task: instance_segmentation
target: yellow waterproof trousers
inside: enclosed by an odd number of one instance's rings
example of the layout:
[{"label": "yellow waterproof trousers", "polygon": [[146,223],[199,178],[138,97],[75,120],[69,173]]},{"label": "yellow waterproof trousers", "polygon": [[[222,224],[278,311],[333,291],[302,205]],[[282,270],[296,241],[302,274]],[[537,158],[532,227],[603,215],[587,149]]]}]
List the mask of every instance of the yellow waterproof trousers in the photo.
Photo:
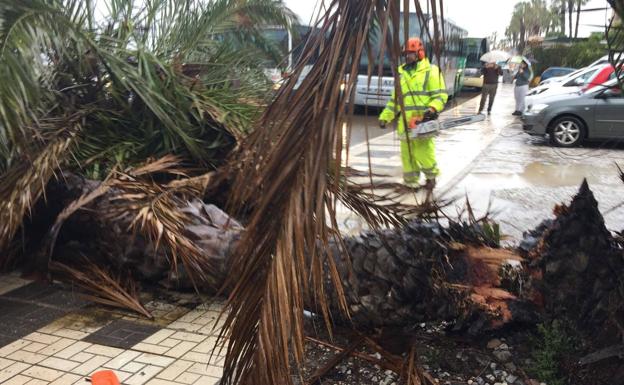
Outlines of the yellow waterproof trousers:
[{"label": "yellow waterproof trousers", "polygon": [[428,179],[434,179],[439,173],[436,160],[435,151],[435,144],[433,138],[428,138],[424,139],[413,139],[408,142],[407,140],[401,140],[401,155],[403,170],[403,177],[405,184],[414,185],[418,184],[421,172]]}]

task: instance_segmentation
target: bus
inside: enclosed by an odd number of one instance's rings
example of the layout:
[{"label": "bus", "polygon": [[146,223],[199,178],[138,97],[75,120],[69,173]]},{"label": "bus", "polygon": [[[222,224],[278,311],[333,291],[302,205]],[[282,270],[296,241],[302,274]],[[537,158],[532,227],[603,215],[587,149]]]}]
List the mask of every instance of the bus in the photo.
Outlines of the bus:
[{"label": "bus", "polygon": [[268,59],[264,62],[264,73],[277,87],[283,81],[284,75],[292,69],[294,64],[298,62],[302,54],[303,45],[308,38],[312,30],[312,27],[301,25],[293,27],[294,33],[292,33],[282,26],[266,26],[262,28],[262,37],[275,46],[283,58],[282,62],[276,63],[274,60]]},{"label": "bus", "polygon": [[[409,37],[420,37],[425,45],[428,57],[432,63],[439,66],[443,74],[449,97],[454,96],[461,88],[461,75],[465,61],[462,58],[462,42],[467,32],[449,20],[439,21],[439,25],[444,28],[444,43],[441,48],[439,62],[433,51],[433,47],[424,28],[421,28],[421,22],[415,13],[409,13]],[[354,104],[359,106],[384,107],[389,100],[394,89],[394,80],[393,73],[396,69],[391,68],[390,54],[387,48],[385,54],[382,78],[378,77],[380,42],[374,37],[371,43],[372,49],[372,56],[375,60],[371,67],[373,76],[368,77],[369,63],[369,56],[365,51],[361,56],[354,99]],[[402,46],[404,42],[403,15],[401,15],[399,42]],[[427,17],[429,30],[433,35],[433,19]]]},{"label": "bus", "polygon": [[466,60],[465,68],[463,74],[463,85],[467,87],[483,88],[483,77],[481,73],[482,64],[480,60],[481,56],[489,51],[489,43],[487,38],[465,38],[463,44],[463,50]]}]

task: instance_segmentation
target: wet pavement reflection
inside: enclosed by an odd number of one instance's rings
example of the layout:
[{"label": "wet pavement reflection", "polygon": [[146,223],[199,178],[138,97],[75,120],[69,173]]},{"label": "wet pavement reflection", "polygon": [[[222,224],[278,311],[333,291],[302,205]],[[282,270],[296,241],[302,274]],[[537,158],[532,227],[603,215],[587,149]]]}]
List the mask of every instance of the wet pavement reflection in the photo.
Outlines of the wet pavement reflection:
[{"label": "wet pavement reflection", "polygon": [[[478,215],[490,211],[512,243],[520,239],[523,231],[534,228],[543,220],[552,217],[552,209],[556,204],[568,203],[585,177],[595,194],[608,227],[618,231],[624,228],[624,185],[620,180],[616,164],[624,165],[624,144],[612,142],[589,144],[579,148],[565,149],[552,147],[545,138],[531,137],[523,132],[520,119],[512,116],[513,106],[513,88],[509,85],[500,85],[492,115],[487,117],[485,121],[444,131],[436,139],[436,150],[442,174],[439,178],[435,196],[444,199],[456,199],[454,205],[446,210],[451,217],[461,211],[467,196]],[[401,182],[401,170],[398,139],[394,132],[385,132],[377,127],[376,115],[366,116],[360,115],[354,120],[349,158],[349,166],[365,171],[369,169],[369,154],[373,172],[387,175],[386,180]],[[453,101],[457,105],[442,114],[441,119],[450,117],[474,114],[478,107],[479,95],[473,94]],[[360,219],[343,210],[340,216],[342,228],[347,233],[356,233],[364,228]],[[370,141],[366,141],[365,128],[367,124]],[[412,202],[420,198],[406,197]]]}]

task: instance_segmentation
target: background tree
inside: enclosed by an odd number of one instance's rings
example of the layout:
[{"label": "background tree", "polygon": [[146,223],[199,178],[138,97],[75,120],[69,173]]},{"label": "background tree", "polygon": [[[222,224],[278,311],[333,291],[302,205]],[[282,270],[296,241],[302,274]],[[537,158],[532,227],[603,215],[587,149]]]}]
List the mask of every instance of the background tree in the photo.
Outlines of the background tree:
[{"label": "background tree", "polygon": [[518,51],[523,52],[527,41],[530,36],[541,36],[551,29],[553,22],[553,16],[545,0],[532,0],[519,3],[515,5],[511,20],[506,32],[507,38],[511,40],[513,45],[517,47]]},{"label": "background tree", "polygon": [[588,0],[576,0],[576,22],[575,29],[574,38],[578,38],[579,23],[581,14],[581,7],[585,5],[590,1]]}]

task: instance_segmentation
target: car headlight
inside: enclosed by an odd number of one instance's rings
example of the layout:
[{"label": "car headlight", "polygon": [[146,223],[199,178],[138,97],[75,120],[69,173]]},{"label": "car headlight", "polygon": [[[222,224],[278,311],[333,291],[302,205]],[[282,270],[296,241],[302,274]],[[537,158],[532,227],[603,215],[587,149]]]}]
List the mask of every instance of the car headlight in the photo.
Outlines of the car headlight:
[{"label": "car headlight", "polygon": [[539,113],[543,110],[548,107],[548,104],[537,104],[533,105],[529,105],[528,107],[528,111],[531,113],[535,114]]}]

